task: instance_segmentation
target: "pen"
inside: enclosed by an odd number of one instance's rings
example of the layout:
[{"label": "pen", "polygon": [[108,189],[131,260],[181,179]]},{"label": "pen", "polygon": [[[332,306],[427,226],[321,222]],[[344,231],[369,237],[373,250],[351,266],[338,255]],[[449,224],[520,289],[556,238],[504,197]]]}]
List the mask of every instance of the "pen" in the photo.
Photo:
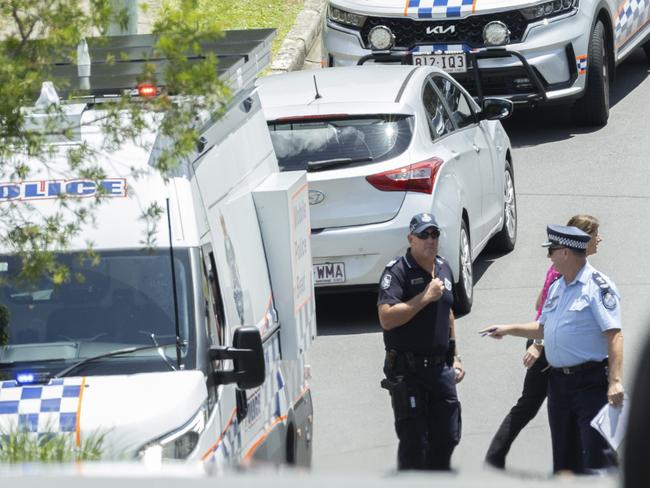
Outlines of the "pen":
[{"label": "pen", "polygon": [[494,327],[487,330],[488,331],[482,332],[480,333],[481,337],[484,337],[496,331],[497,329],[498,328]]}]

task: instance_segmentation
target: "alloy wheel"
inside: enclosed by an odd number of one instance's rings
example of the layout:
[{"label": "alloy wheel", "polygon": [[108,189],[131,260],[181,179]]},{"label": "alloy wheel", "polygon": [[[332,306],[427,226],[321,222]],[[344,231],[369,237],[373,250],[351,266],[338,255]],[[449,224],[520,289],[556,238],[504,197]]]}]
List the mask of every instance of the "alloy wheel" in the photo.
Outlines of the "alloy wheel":
[{"label": "alloy wheel", "polygon": [[516,224],[517,226],[515,195],[514,186],[512,177],[509,171],[505,171],[505,224],[508,234],[509,240],[514,240],[516,235]]},{"label": "alloy wheel", "polygon": [[471,255],[468,236],[464,228],[461,228],[460,241],[460,251],[461,253],[460,260],[462,271],[463,284],[468,298],[471,298],[473,294],[473,275]]}]

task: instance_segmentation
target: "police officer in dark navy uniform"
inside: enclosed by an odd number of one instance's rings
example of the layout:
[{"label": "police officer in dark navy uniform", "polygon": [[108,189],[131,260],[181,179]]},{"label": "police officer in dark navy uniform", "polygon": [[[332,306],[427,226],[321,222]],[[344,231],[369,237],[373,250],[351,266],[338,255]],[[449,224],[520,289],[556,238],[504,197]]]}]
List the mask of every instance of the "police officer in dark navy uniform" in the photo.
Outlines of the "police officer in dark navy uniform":
[{"label": "police officer in dark navy uniform", "polygon": [[586,474],[598,472],[616,465],[616,456],[602,436],[589,423],[607,402],[617,407],[622,404],[624,391],[622,381],[623,337],[621,331],[620,296],[614,283],[591,266],[586,257],[587,244],[592,236],[574,227],[549,225],[547,229],[548,241],[542,245],[548,248],[548,256],[561,276],[551,286],[538,321],[526,324],[499,325],[485,328],[481,332],[496,338],[512,335],[545,340],[546,357],[550,366],[548,397],[548,408],[553,450],[553,463],[555,472],[568,470]]},{"label": "police officer in dark navy uniform", "polygon": [[451,307],[453,303],[452,274],[448,263],[437,254],[440,230],[433,216],[427,212],[412,217],[408,239],[410,246],[405,255],[389,263],[381,277],[378,298],[378,312],[386,350],[384,370],[386,376],[381,385],[390,391],[397,435],[399,439],[398,469],[449,470],[452,452],[460,440],[461,428],[461,412],[455,386],[465,375],[455,344],[454,317]]}]

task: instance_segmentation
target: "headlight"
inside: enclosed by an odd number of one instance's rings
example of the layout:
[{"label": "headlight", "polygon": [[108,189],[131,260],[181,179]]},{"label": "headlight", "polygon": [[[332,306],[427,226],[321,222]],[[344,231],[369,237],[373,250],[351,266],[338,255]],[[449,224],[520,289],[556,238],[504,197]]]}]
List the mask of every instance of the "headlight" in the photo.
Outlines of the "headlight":
[{"label": "headlight", "polygon": [[186,459],[194,450],[198,444],[200,436],[205,428],[207,421],[207,408],[205,403],[194,416],[185,424],[180,428],[146,445],[139,451],[138,456],[145,464],[159,463],[163,460],[176,459]]},{"label": "headlight", "polygon": [[506,25],[499,21],[492,21],[485,25],[483,32],[483,37],[484,41],[487,46],[499,46],[508,44],[510,39],[510,32]]},{"label": "headlight", "polygon": [[369,32],[368,37],[370,45],[373,50],[388,50],[394,45],[395,37],[389,27],[379,25],[372,28]]},{"label": "headlight", "polygon": [[334,7],[330,5],[328,11],[328,18],[334,22],[342,24],[348,26],[358,27],[358,28],[362,27],[366,19],[366,16],[357,14],[350,12]]},{"label": "headlight", "polygon": [[578,9],[579,4],[579,0],[556,0],[548,2],[536,6],[523,9],[521,11],[524,17],[528,20],[538,20],[547,17],[555,16],[571,12]]}]

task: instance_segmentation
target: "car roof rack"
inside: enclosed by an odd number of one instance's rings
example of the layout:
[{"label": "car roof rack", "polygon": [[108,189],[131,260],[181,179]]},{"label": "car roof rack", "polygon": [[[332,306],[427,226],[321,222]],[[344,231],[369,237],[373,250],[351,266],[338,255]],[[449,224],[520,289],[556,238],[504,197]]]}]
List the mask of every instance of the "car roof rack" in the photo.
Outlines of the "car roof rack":
[{"label": "car roof rack", "polygon": [[[76,61],[69,56],[43,68],[54,80],[58,94],[64,99],[70,96],[101,98],[108,98],[120,96],[126,91],[136,90],[146,63],[153,65],[158,87],[165,87],[164,68],[170,61],[153,51],[158,37],[148,34],[96,38],[86,38],[91,62],[91,72],[85,90],[79,76]],[[235,94],[239,91],[252,86],[255,79],[271,60],[271,43],[276,34],[275,29],[226,30],[221,38],[211,41],[200,42],[200,53],[187,53],[189,64],[201,62],[208,53],[212,53],[218,58],[217,71],[220,78]],[[55,81],[64,79],[64,84]]]}]

